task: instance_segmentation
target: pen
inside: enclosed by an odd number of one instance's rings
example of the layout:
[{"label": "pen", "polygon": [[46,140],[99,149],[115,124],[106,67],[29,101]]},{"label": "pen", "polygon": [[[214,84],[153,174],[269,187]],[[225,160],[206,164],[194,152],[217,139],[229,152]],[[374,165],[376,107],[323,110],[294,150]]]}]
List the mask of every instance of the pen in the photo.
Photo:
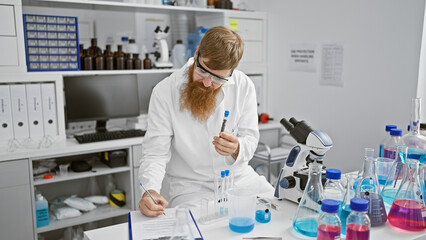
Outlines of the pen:
[{"label": "pen", "polygon": [[[149,192],[149,191],[146,190],[142,183],[140,183],[140,185],[143,189],[149,196],[156,205],[160,205],[158,203]],[[163,215],[167,215],[164,213],[163,211]]]},{"label": "pen", "polygon": [[226,110],[224,114],[224,118],[222,124],[220,133],[221,131],[222,133],[225,129],[227,118],[229,115],[229,111]]}]

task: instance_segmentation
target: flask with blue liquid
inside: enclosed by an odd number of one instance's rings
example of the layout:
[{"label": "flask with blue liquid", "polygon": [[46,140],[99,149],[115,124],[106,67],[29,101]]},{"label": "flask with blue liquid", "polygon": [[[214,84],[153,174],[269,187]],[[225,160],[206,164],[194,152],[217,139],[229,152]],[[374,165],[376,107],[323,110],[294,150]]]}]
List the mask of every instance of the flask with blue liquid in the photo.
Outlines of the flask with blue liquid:
[{"label": "flask with blue liquid", "polygon": [[309,165],[309,174],[308,181],[305,188],[303,195],[300,202],[293,222],[293,226],[295,230],[303,235],[311,237],[317,237],[317,230],[318,226],[317,221],[320,215],[321,207],[321,203],[323,199],[323,188],[321,180],[322,170],[322,165],[316,162],[314,162]]},{"label": "flask with blue liquid", "polygon": [[39,193],[38,194],[37,192],[35,201],[36,215],[36,220],[37,228],[38,228],[50,225],[49,224],[49,216],[48,203],[46,199]]}]

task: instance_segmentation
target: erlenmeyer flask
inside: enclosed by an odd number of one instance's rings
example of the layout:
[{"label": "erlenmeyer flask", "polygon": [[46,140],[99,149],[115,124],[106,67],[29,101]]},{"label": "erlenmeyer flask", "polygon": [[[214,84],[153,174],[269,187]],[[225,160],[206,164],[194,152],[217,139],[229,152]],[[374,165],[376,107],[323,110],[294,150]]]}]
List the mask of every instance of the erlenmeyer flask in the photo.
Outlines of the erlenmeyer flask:
[{"label": "erlenmeyer flask", "polygon": [[189,210],[185,208],[176,208],[176,220],[172,236],[169,240],[194,240],[191,229],[190,230],[189,219],[188,214]]},{"label": "erlenmeyer flask", "polygon": [[412,98],[412,108],[410,126],[410,132],[401,137],[400,144],[398,145],[406,145],[408,149],[408,153],[407,158],[417,160],[421,162],[421,163],[426,162],[426,137],[420,134],[419,129],[420,125],[421,107],[421,98]]},{"label": "erlenmeyer flask", "polygon": [[424,198],[426,191],[426,174],[426,163],[421,163],[419,166],[419,177],[421,188],[423,192],[423,200],[426,207],[426,199]]},{"label": "erlenmeyer flask", "polygon": [[301,200],[296,213],[293,224],[294,229],[298,232],[306,236],[316,237],[317,233],[317,220],[320,215],[321,202],[323,199],[323,187],[321,181],[322,165],[316,162],[309,164],[309,177]]},{"label": "erlenmeyer flask", "polygon": [[358,178],[358,175],[354,173],[350,174],[345,174],[346,182],[345,193],[343,203],[342,210],[340,213],[339,217],[341,221],[342,225],[341,234],[345,235],[346,233],[346,223],[347,217],[350,213],[351,212],[350,205],[350,200],[355,197],[355,192],[356,188],[354,185]]},{"label": "erlenmeyer flask", "polygon": [[382,197],[381,198],[380,192],[379,185],[375,171],[375,161],[373,157],[369,157],[364,160],[363,175],[359,178],[356,193],[356,197],[367,199],[369,201],[369,205],[368,214],[370,218],[372,226],[378,226],[384,224],[387,220],[387,216]]},{"label": "erlenmeyer flask", "polygon": [[425,220],[426,212],[426,208],[423,199],[422,187],[419,178],[419,164],[418,160],[408,159],[406,163],[407,168],[407,172],[404,177],[403,182],[400,187],[391,208],[389,215],[389,222],[394,226],[405,230],[414,231],[421,231],[426,229],[426,224]]},{"label": "erlenmeyer flask", "polygon": [[381,192],[381,196],[389,208],[393,202],[398,190],[403,182],[404,176],[406,172],[406,167],[405,163],[407,158],[407,148],[404,144],[398,147],[396,156],[388,176],[384,185]]}]

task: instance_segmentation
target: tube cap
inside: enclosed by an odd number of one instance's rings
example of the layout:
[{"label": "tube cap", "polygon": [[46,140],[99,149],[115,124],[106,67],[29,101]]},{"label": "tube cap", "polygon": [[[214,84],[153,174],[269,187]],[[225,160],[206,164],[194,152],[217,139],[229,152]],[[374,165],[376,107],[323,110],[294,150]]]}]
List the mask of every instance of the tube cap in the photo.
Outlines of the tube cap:
[{"label": "tube cap", "polygon": [[221,176],[222,178],[225,177],[225,171],[221,171]]},{"label": "tube cap", "polygon": [[326,172],[326,178],[329,179],[337,180],[341,179],[341,171],[338,169],[327,169]]},{"label": "tube cap", "polygon": [[224,114],[225,117],[228,117],[229,115],[229,111],[227,109]]},{"label": "tube cap", "polygon": [[325,200],[321,201],[321,209],[323,212],[332,213],[337,213],[339,210],[339,202],[335,200],[331,199],[323,199]]},{"label": "tube cap", "polygon": [[369,206],[367,205],[369,204],[368,200],[360,198],[352,198],[350,202],[350,209],[356,211],[367,211]]},{"label": "tube cap", "polygon": [[402,130],[400,129],[391,129],[390,131],[390,135],[393,136],[402,136]]},{"label": "tube cap", "polygon": [[385,132],[389,132],[391,129],[395,129],[398,127],[395,125],[386,125],[385,130],[387,131]]},{"label": "tube cap", "polygon": [[225,170],[225,176],[229,176],[230,170]]}]

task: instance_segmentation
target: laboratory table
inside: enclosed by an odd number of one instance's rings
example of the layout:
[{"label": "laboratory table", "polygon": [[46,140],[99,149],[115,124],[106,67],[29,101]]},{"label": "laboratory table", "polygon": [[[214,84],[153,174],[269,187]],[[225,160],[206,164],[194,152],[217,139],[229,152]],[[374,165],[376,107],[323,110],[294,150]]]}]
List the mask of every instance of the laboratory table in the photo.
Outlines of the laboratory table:
[{"label": "laboratory table", "polygon": [[[203,225],[197,221],[200,230],[205,240],[213,240],[220,239],[225,240],[243,239],[243,237],[282,237],[283,240],[292,239],[316,239],[303,236],[295,231],[292,226],[292,220],[297,209],[297,204],[294,203],[287,200],[280,200],[274,199],[273,202],[279,207],[278,211],[272,210],[271,214],[271,222],[264,224],[256,222],[255,228],[252,232],[244,234],[235,233],[229,230],[227,220],[218,221],[207,225]],[[426,240],[426,230],[419,233],[404,231],[393,227],[387,223],[385,225],[378,227],[371,228],[370,237],[371,240],[381,239],[392,240]],[[128,240],[128,223],[123,223],[111,226],[88,231],[84,233],[85,240]],[[198,219],[198,209],[190,209],[194,214],[195,219]]]}]

